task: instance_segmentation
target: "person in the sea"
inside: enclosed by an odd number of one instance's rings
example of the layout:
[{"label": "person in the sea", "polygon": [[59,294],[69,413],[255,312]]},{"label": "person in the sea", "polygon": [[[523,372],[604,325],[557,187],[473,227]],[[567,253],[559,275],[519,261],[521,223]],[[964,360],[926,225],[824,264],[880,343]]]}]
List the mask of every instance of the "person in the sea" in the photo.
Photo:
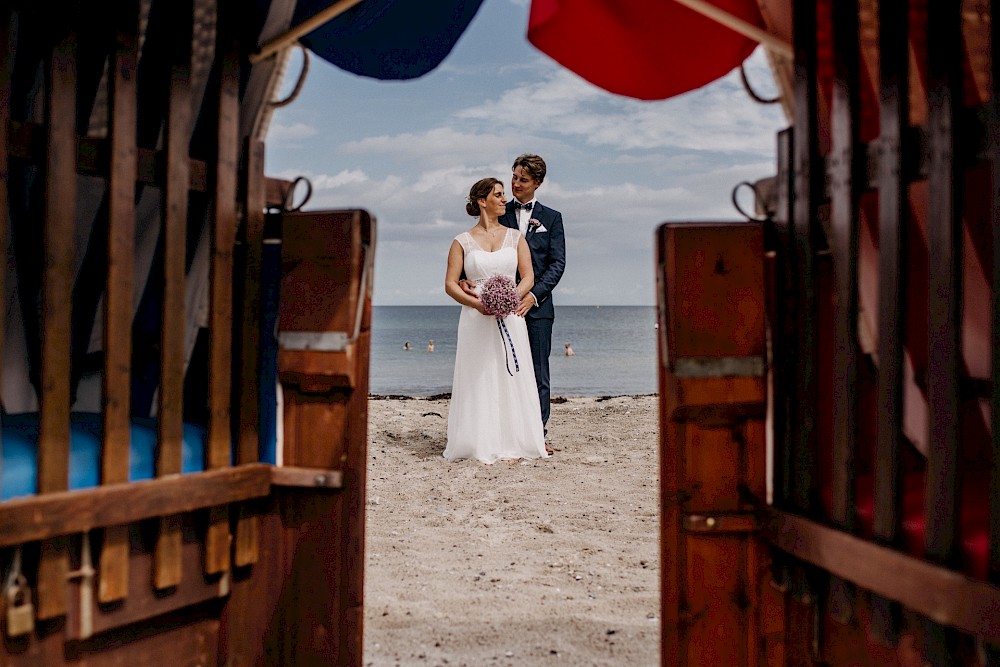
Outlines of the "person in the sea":
[{"label": "person in the sea", "polygon": [[434,341],[432,338],[428,343],[427,348],[427,352],[434,352],[435,350],[435,346]]},{"label": "person in the sea", "polygon": [[565,342],[565,356],[574,356],[575,354],[569,342]]},{"label": "person in the sea", "polygon": [[[459,322],[446,447],[443,454],[447,460],[474,459],[487,463],[525,458],[547,458],[543,429],[525,315],[534,304],[529,291],[534,283],[531,254],[526,241],[519,231],[502,225],[498,219],[507,210],[503,184],[495,177],[478,180],[470,189],[465,212],[478,219],[476,225],[453,239],[448,255],[445,283],[445,292],[462,306]],[[513,311],[503,317],[490,315],[480,296],[483,284],[496,275],[506,276],[515,287],[519,302],[511,295]],[[474,286],[468,291],[458,284],[463,274]]]},{"label": "person in the sea", "polygon": [[405,351],[409,351],[412,349],[409,341],[406,341],[403,348]]},{"label": "person in the sea", "polygon": [[[565,236],[561,213],[540,203],[534,196],[546,177],[547,166],[543,158],[534,154],[522,154],[515,159],[512,168],[511,188],[514,199],[507,203],[499,222],[506,227],[517,229],[526,240],[530,253],[535,280],[527,299],[532,305],[525,314],[526,319],[543,428],[547,437],[547,425],[550,415],[550,399],[551,387],[549,361],[552,344],[552,332],[555,315],[552,293],[564,273],[566,261]],[[463,282],[461,287],[471,294],[471,283]],[[553,449],[547,444],[545,449],[551,454]]]}]

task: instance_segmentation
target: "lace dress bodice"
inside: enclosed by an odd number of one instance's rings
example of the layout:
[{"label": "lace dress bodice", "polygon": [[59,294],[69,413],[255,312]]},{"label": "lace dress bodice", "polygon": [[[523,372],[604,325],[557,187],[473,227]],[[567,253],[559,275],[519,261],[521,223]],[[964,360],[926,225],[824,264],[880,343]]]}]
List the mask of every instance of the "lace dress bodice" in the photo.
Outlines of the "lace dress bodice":
[{"label": "lace dress bodice", "polygon": [[517,246],[520,234],[517,230],[507,228],[501,248],[493,252],[483,249],[468,232],[464,232],[455,238],[464,249],[464,266],[466,277],[476,283],[481,283],[493,276],[503,274],[516,281],[517,263]]}]

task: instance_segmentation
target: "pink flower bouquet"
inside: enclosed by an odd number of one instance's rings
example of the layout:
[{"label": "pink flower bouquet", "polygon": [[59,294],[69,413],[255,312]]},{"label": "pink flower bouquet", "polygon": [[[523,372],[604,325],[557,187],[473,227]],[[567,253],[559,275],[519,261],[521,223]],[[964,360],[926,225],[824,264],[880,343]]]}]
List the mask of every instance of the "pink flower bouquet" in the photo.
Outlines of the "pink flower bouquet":
[{"label": "pink flower bouquet", "polygon": [[501,319],[516,311],[520,305],[520,298],[514,281],[506,275],[498,274],[488,279],[482,286],[479,297],[487,313]]}]

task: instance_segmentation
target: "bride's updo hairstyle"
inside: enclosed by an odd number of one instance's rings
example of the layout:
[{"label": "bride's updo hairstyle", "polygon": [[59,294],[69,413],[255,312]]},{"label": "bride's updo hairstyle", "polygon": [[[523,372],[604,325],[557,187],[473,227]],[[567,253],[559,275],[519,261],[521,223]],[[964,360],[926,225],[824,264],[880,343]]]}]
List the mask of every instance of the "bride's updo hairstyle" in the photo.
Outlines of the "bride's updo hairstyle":
[{"label": "bride's updo hairstyle", "polygon": [[469,215],[477,218],[480,214],[480,207],[477,200],[487,198],[492,192],[495,185],[503,183],[499,180],[492,177],[487,177],[476,182],[471,188],[467,199],[466,210]]}]

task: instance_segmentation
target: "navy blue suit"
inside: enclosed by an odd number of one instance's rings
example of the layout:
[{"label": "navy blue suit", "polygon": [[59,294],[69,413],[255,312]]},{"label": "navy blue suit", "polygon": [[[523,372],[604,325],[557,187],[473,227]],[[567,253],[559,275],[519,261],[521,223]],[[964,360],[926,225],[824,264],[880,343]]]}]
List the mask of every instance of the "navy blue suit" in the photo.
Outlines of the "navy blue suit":
[{"label": "navy blue suit", "polygon": [[[527,229],[525,238],[530,250],[534,277],[534,285],[531,290],[539,305],[530,309],[526,316],[526,320],[541,410],[543,425],[547,424],[550,413],[550,389],[549,356],[551,349],[552,328],[555,315],[551,296],[565,269],[565,237],[561,213],[541,204],[536,199],[529,218],[538,220],[540,226]],[[500,223],[511,228],[518,229],[517,217],[514,211],[514,200],[507,204],[506,213],[498,219]]]}]

